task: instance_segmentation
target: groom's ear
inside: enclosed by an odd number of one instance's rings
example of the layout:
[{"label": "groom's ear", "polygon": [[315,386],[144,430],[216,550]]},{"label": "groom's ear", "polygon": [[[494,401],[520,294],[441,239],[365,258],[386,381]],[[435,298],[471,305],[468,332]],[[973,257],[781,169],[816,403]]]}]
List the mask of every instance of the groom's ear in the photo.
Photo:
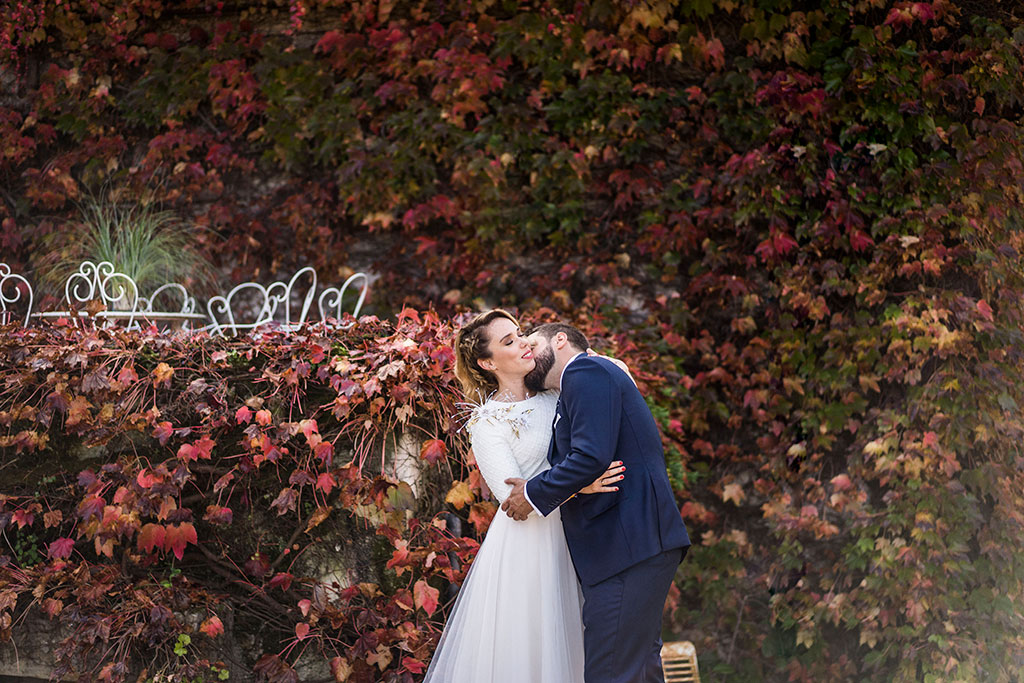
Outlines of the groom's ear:
[{"label": "groom's ear", "polygon": [[567,335],[563,332],[559,332],[554,336],[553,341],[555,348],[559,350],[563,349],[567,345],[568,341]]}]

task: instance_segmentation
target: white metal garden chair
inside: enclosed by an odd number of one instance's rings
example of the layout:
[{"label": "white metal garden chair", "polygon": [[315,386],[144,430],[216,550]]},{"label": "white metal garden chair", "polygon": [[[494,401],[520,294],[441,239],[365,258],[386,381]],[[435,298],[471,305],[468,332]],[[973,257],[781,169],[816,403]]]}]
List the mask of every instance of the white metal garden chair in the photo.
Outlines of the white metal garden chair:
[{"label": "white metal garden chair", "polygon": [[357,272],[346,279],[344,283],[339,287],[324,289],[318,300],[318,306],[321,320],[325,325],[332,321],[336,322],[342,320],[344,313],[344,296],[351,287],[353,295],[358,290],[358,297],[352,312],[353,317],[358,317],[368,291],[369,279],[365,273]]},{"label": "white metal garden chair", "polygon": [[13,309],[22,307],[22,303],[26,303],[23,325],[27,325],[32,314],[33,292],[31,285],[25,277],[12,271],[11,267],[5,263],[0,263],[0,322],[4,323],[8,322],[16,317],[20,318],[21,314]]},{"label": "white metal garden chair", "polygon": [[[267,286],[254,282],[246,282],[233,287],[226,295],[213,297],[206,303],[211,323],[208,328],[212,333],[224,336],[247,332],[276,321],[287,327],[300,325],[305,321],[315,294],[317,279],[315,270],[311,267],[305,267],[296,272],[288,282],[276,281]],[[298,296],[301,304],[296,316],[292,314],[292,298]],[[302,279],[309,280],[308,289],[302,291]],[[280,312],[282,320],[278,320]]]},{"label": "white metal garden chair", "polygon": [[[78,309],[79,318],[89,315],[82,307],[95,300],[102,303],[104,309],[93,314],[96,319],[103,320],[105,324],[116,323],[128,329],[139,329],[143,323],[157,322],[170,323],[187,327],[196,322],[205,321],[205,315],[196,313],[196,301],[180,283],[167,283],[160,286],[148,297],[142,296],[137,282],[130,276],[117,270],[110,261],[96,263],[86,261],[65,280],[64,301],[68,307]],[[36,312],[35,317],[46,318],[65,317],[71,314],[71,310]]]},{"label": "white metal garden chair", "polygon": [[[212,297],[206,304],[211,322],[207,329],[213,334],[228,336],[254,330],[265,325],[275,324],[286,329],[294,329],[307,322],[317,286],[317,273],[312,267],[304,267],[295,273],[289,281],[276,281],[267,286],[254,282],[248,282],[237,285],[225,295]],[[352,313],[357,317],[367,295],[369,280],[365,273],[354,273],[339,287],[330,287],[323,290],[317,300],[321,319],[325,324],[330,320],[340,320],[343,316],[345,295],[359,293]]]}]

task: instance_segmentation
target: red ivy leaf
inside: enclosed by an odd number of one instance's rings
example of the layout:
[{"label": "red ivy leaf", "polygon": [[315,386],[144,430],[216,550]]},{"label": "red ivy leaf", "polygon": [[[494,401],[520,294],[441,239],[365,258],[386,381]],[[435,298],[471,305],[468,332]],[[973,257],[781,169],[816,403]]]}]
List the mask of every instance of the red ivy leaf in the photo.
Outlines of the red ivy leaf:
[{"label": "red ivy leaf", "polygon": [[474,526],[478,534],[484,534],[489,527],[497,510],[496,506],[492,503],[486,501],[472,505],[469,512],[468,519]]},{"label": "red ivy leaf", "polygon": [[414,609],[415,607],[414,599],[411,592],[407,589],[402,588],[398,590],[393,597],[395,604],[405,610],[410,611]]},{"label": "red ivy leaf", "polygon": [[173,433],[173,428],[171,423],[167,421],[162,421],[155,426],[153,432],[153,437],[158,439],[161,445],[165,446],[168,440]]},{"label": "red ivy leaf", "polygon": [[159,388],[161,384],[168,389],[170,386],[170,381],[174,373],[174,369],[170,367],[166,362],[160,362],[152,373],[154,387]]},{"label": "red ivy leaf", "polygon": [[218,493],[226,487],[234,478],[234,472],[228,472],[219,478],[215,483],[213,488],[214,492]]},{"label": "red ivy leaf", "polygon": [[417,607],[423,609],[429,617],[433,614],[437,607],[440,594],[439,590],[430,586],[425,579],[420,579],[414,586],[414,599]]},{"label": "red ivy leaf", "polygon": [[138,381],[138,377],[132,365],[128,364],[120,370],[116,378],[117,382],[127,387],[128,386]]},{"label": "red ivy leaf", "polygon": [[976,307],[978,312],[982,317],[991,322],[993,319],[993,311],[989,304],[983,299],[978,301]]},{"label": "red ivy leaf", "polygon": [[236,423],[238,424],[249,423],[252,418],[252,412],[247,406],[243,406],[237,410],[235,414]]},{"label": "red ivy leaf", "polygon": [[197,535],[194,527],[190,522],[186,522],[176,525],[167,525],[164,543],[164,549],[172,551],[177,559],[181,560],[183,556],[184,550],[188,543],[197,544]]},{"label": "red ivy leaf", "polygon": [[144,489],[150,489],[154,483],[157,483],[158,479],[143,469],[137,474],[136,481],[139,486]]},{"label": "red ivy leaf", "polygon": [[88,489],[98,482],[97,477],[91,470],[84,470],[79,473],[77,480],[78,486]]},{"label": "red ivy leaf", "polygon": [[269,585],[273,588],[278,588],[285,591],[288,590],[294,578],[292,574],[284,572],[279,572],[270,580]]},{"label": "red ivy leaf", "polygon": [[336,682],[341,683],[348,681],[352,673],[352,668],[345,658],[338,656],[330,659],[330,668]]},{"label": "red ivy leaf", "polygon": [[179,449],[177,455],[179,459],[186,461],[194,461],[198,459],[203,459],[207,460],[211,458],[212,449],[216,442],[211,439],[207,436],[203,436],[192,444],[182,444]]},{"label": "red ivy leaf", "polygon": [[297,683],[298,679],[297,674],[294,669],[285,662],[277,655],[268,654],[260,658],[254,667],[254,671],[261,675],[270,683]]},{"label": "red ivy leaf", "polygon": [[855,251],[862,251],[867,250],[874,246],[874,242],[871,237],[861,230],[852,230],[849,237],[851,248]]},{"label": "red ivy leaf", "polygon": [[88,400],[81,396],[76,396],[71,402],[68,411],[66,424],[69,426],[75,425],[87,420],[92,416],[90,411],[91,405]]},{"label": "red ivy leaf", "polygon": [[334,448],[332,442],[328,441],[320,441],[314,448],[314,455],[326,466],[330,466],[332,461]]},{"label": "red ivy leaf", "polygon": [[386,564],[386,569],[395,569],[396,575],[400,576],[406,570],[406,566],[409,562],[408,540],[398,540],[396,543],[396,548],[393,553],[392,557]]},{"label": "red ivy leaf", "polygon": [[278,515],[282,515],[295,509],[298,495],[295,489],[289,487],[283,489],[270,505],[278,510]]},{"label": "red ivy leaf", "polygon": [[445,502],[454,505],[456,509],[460,509],[472,503],[474,497],[469,484],[465,481],[455,481],[446,496]]},{"label": "red ivy leaf", "polygon": [[446,451],[446,447],[443,441],[437,439],[433,439],[422,443],[420,457],[426,460],[432,465],[437,464],[445,455]]},{"label": "red ivy leaf", "polygon": [[304,639],[308,635],[310,628],[309,624],[304,622],[300,622],[295,625],[295,631],[296,637],[300,640]]},{"label": "red ivy leaf", "polygon": [[329,495],[331,491],[336,485],[336,481],[333,475],[328,472],[323,472],[318,477],[316,483],[316,487],[323,491],[324,493]]},{"label": "red ivy leaf", "polygon": [[186,462],[195,461],[198,457],[195,453],[194,445],[185,443],[180,446],[177,452],[177,457],[181,460]]},{"label": "red ivy leaf", "polygon": [[853,485],[848,475],[844,474],[839,474],[832,478],[830,482],[836,491],[846,491],[853,487]]},{"label": "red ivy leaf", "polygon": [[315,419],[303,419],[299,424],[301,430],[304,436],[309,439],[315,434],[319,435],[318,425]]},{"label": "red ivy leaf", "polygon": [[165,539],[166,531],[165,526],[150,523],[143,526],[138,535],[137,542],[139,549],[150,554],[156,548],[163,548]]},{"label": "red ivy leaf", "polygon": [[42,601],[42,609],[48,616],[52,618],[58,615],[62,611],[64,604],[61,600],[50,598],[48,598]]},{"label": "red ivy leaf", "polygon": [[403,657],[401,661],[402,667],[411,673],[418,675],[424,672],[426,668],[424,663],[420,660],[409,657]]},{"label": "red ivy leaf", "polygon": [[18,524],[19,530],[27,526],[31,526],[34,522],[35,516],[30,512],[24,509],[18,509],[12,513],[12,519]]},{"label": "red ivy leaf", "polygon": [[120,505],[126,502],[130,497],[130,492],[126,487],[122,486],[118,488],[113,497],[113,503],[116,505]]},{"label": "red ivy leaf", "polygon": [[223,525],[230,525],[233,519],[233,513],[231,508],[212,504],[207,506],[204,519],[214,524]]},{"label": "red ivy leaf", "polygon": [[208,436],[205,435],[197,440],[194,445],[196,450],[196,455],[201,459],[210,459],[212,455],[212,450],[216,443],[215,441]]},{"label": "red ivy leaf", "polygon": [[199,628],[201,632],[212,638],[224,633],[224,627],[222,622],[218,616],[214,615],[203,621]]},{"label": "red ivy leaf", "polygon": [[66,537],[62,537],[49,544],[48,549],[48,556],[52,559],[65,559],[69,557],[75,544],[73,539]]},{"label": "red ivy leaf", "polygon": [[85,522],[94,517],[98,519],[102,517],[103,510],[105,506],[105,501],[100,497],[95,495],[91,495],[84,498],[77,508],[79,517]]}]

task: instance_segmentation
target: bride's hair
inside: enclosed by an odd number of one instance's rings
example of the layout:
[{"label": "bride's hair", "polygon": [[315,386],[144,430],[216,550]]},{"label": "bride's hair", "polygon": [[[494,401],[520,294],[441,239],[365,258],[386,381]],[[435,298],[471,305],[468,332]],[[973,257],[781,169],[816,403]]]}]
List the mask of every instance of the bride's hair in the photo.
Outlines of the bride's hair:
[{"label": "bride's hair", "polygon": [[489,358],[491,354],[488,345],[490,341],[485,332],[485,328],[496,319],[505,318],[520,326],[515,317],[503,309],[492,309],[477,316],[458,331],[455,341],[455,373],[468,400],[475,403],[483,403],[498,387],[498,380],[494,373],[480,367],[478,360]]}]

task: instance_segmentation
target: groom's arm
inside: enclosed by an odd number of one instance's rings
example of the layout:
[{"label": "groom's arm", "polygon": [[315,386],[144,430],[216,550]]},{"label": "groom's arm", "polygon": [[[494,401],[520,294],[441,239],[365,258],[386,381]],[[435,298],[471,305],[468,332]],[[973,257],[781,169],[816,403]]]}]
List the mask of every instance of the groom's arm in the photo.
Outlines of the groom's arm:
[{"label": "groom's arm", "polygon": [[580,358],[567,369],[563,382],[561,401],[565,419],[569,420],[571,430],[570,451],[564,459],[553,467],[526,482],[525,495],[536,510],[546,516],[583,488],[593,482],[614,460],[621,417],[621,392],[607,368],[601,366],[598,362]]}]

